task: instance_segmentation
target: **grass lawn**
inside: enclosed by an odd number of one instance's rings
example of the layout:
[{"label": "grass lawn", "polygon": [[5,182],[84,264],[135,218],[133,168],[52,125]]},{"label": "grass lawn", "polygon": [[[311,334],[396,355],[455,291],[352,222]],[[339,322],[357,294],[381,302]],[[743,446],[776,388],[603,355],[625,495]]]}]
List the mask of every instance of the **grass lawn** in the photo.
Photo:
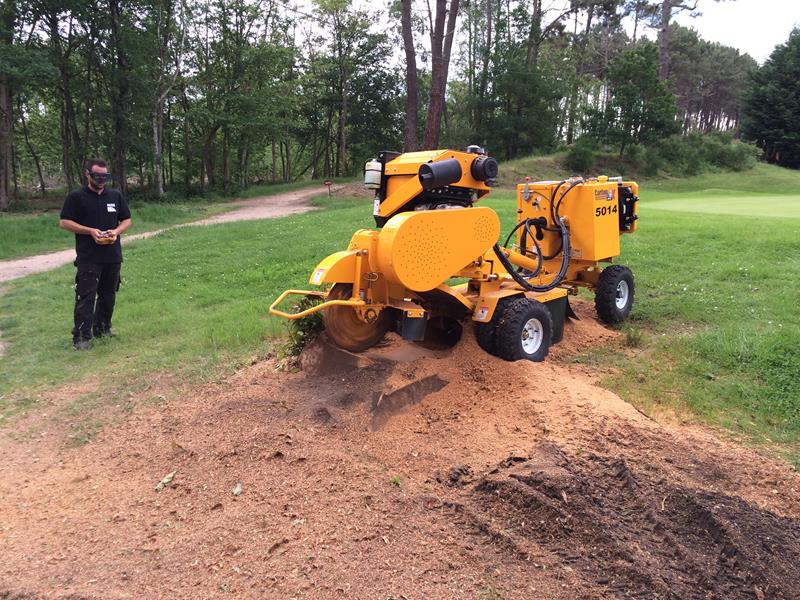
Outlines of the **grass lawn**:
[{"label": "grass lawn", "polygon": [[[663,406],[761,442],[781,444],[781,450],[800,465],[800,303],[800,219],[797,214],[800,174],[760,166],[756,173],[727,174],[728,190],[722,193],[714,176],[687,180],[673,182],[676,190],[663,183],[655,190],[642,186],[640,232],[624,238],[622,263],[630,265],[637,277],[637,297],[631,321],[623,326],[634,352],[616,352],[601,348],[578,358],[607,373],[604,384],[648,411]],[[315,263],[329,253],[344,248],[355,229],[373,226],[370,200],[321,199],[322,211],[272,220],[175,230],[153,239],[128,244],[115,326],[122,336],[109,342],[101,341],[92,353],[75,353],[69,346],[73,268],[65,268],[16,281],[0,299],[0,328],[8,345],[6,358],[0,359],[0,414],[7,417],[38,402],[44,390],[97,373],[114,373],[104,384],[105,395],[146,384],[148,373],[175,373],[180,380],[208,380],[268,351],[272,338],[284,331],[285,323],[265,315],[269,303],[285,288],[304,286]],[[507,229],[516,216],[512,192],[500,190],[485,203],[498,210]],[[761,195],[751,179],[772,177],[783,182]],[[747,208],[758,197],[757,216]]]},{"label": "grass lawn", "polygon": [[[177,224],[201,219],[231,209],[230,200],[272,195],[309,186],[308,181],[294,184],[283,184],[256,186],[243,191],[234,198],[222,199],[217,197],[190,201],[155,203],[131,203],[133,225],[128,233],[139,233]],[[0,213],[0,260],[3,260],[74,247],[74,235],[58,228],[59,213],[58,210],[35,214],[15,213]]]}]

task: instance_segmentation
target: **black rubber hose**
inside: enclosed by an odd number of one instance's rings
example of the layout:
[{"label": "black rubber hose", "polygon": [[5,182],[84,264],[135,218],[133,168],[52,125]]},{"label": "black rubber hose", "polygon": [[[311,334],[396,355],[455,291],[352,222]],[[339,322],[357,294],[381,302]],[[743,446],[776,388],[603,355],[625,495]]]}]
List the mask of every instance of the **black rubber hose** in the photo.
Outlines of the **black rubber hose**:
[{"label": "black rubber hose", "polygon": [[553,280],[548,284],[541,286],[531,285],[526,279],[516,272],[514,266],[505,255],[497,244],[494,245],[493,249],[499,260],[514,281],[527,291],[540,292],[546,292],[558,287],[566,274],[568,268],[570,252],[569,233],[563,221],[559,221],[562,238],[562,247],[563,255],[560,270]]},{"label": "black rubber hose", "polygon": [[[526,236],[530,235],[536,250],[537,260],[538,261],[536,270],[527,275],[528,278],[537,276],[541,270],[543,263],[543,258],[541,254],[541,248],[535,236],[530,228],[530,223],[531,219],[525,219],[517,223],[517,224],[511,231],[504,242],[503,246],[507,248],[513,234],[521,227],[524,227],[521,242],[522,253],[527,255],[526,244]],[[519,269],[521,272],[522,268]]]},{"label": "black rubber hose", "polygon": [[[560,216],[559,211],[561,203],[571,190],[585,181],[582,179],[578,179],[571,184],[570,186],[556,203],[555,199],[560,188],[567,180],[562,181],[554,188],[550,201],[550,205],[551,221],[557,225],[560,223]],[[562,235],[562,243],[558,250],[549,256],[544,256],[542,260],[551,260],[559,255],[562,251],[564,246],[563,241],[563,231],[560,227],[557,229],[553,229],[545,228],[551,231],[559,231]]]},{"label": "black rubber hose", "polygon": [[[555,218],[553,219],[554,223],[558,223],[560,218],[559,212],[561,204],[568,194],[573,189],[578,185],[584,183],[584,179],[576,179],[564,193],[558,201],[555,207]],[[551,200],[551,210],[553,205]]]}]

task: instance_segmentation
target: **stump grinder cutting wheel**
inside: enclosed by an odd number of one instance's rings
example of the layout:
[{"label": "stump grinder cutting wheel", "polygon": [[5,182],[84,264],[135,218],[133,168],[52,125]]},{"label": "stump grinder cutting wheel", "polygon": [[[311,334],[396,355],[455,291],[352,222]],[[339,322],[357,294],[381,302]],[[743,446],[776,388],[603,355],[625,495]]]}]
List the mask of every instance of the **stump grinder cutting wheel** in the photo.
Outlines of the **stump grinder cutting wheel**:
[{"label": "stump grinder cutting wheel", "polygon": [[[620,236],[637,230],[638,184],[604,176],[588,179],[575,177],[561,181],[527,182],[517,185],[517,222],[501,247],[498,243],[501,222],[493,209],[474,205],[490,192],[498,173],[498,163],[475,145],[465,151],[441,150],[408,153],[382,152],[365,166],[365,186],[375,192],[373,213],[378,230],[359,229],[353,236],[347,249],[328,256],[311,272],[310,284],[327,287],[327,291],[286,290],[269,308],[271,314],[297,320],[322,309],[327,335],[335,345],[357,353],[376,345],[390,329],[411,341],[458,340],[461,324],[471,318],[481,348],[506,360],[544,360],[551,344],[560,341],[567,316],[573,316],[567,299],[583,287],[594,291],[598,316],[606,323],[617,323],[628,317],[634,298],[634,278],[629,268],[619,265],[600,268],[620,255]],[[301,312],[289,313],[277,308],[290,295],[318,297],[324,301]]]}]

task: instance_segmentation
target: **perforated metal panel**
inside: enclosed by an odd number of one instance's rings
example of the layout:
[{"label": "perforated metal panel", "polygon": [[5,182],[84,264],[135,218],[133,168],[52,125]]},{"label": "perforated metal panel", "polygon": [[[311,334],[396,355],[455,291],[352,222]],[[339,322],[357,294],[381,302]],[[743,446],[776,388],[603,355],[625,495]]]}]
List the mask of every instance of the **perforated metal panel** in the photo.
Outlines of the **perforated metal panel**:
[{"label": "perforated metal panel", "polygon": [[422,211],[397,215],[390,220],[381,231],[378,244],[378,262],[380,270],[389,278],[414,291],[426,291],[434,288],[484,254],[497,240],[500,229],[499,218],[491,209],[482,206],[462,209]]}]

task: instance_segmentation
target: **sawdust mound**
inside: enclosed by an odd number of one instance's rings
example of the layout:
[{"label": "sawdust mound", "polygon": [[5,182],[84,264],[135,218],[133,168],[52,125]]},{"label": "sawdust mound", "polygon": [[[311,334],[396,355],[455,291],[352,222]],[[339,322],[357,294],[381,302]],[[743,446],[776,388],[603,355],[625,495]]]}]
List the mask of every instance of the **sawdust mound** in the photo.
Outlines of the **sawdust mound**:
[{"label": "sawdust mound", "polygon": [[800,565],[796,560],[800,546],[800,524],[728,495],[677,485],[643,469],[631,470],[624,459],[588,453],[585,457],[565,454],[557,445],[543,444],[534,448],[529,457],[501,465],[482,479],[467,502],[476,524],[491,532],[486,519],[503,520],[508,525],[500,540],[524,559],[531,544],[547,548],[588,580],[607,586],[607,591],[627,597],[703,598],[795,597],[800,588]]}]

